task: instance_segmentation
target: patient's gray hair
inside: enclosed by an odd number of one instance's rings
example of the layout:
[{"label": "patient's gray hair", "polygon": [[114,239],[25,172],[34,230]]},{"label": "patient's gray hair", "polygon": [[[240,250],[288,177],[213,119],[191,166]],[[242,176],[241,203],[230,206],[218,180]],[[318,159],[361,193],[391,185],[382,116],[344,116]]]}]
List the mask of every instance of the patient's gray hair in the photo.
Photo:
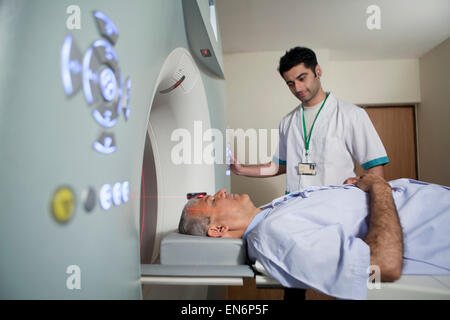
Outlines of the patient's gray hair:
[{"label": "patient's gray hair", "polygon": [[192,211],[192,206],[196,203],[197,199],[194,198],[189,200],[184,207],[182,211],[178,229],[180,234],[185,234],[199,236],[207,236],[207,229],[210,223],[210,216],[200,214],[196,215],[189,215],[189,212]]}]

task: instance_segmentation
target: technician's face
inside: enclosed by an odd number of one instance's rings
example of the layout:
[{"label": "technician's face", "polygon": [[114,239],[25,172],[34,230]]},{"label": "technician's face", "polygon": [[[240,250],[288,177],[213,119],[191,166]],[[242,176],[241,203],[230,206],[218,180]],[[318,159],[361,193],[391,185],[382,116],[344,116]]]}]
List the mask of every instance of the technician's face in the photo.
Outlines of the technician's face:
[{"label": "technician's face", "polygon": [[321,86],[320,82],[319,77],[321,71],[318,65],[316,67],[316,77],[311,69],[305,67],[303,63],[298,65],[283,73],[283,77],[292,93],[303,103],[307,103],[315,97]]}]

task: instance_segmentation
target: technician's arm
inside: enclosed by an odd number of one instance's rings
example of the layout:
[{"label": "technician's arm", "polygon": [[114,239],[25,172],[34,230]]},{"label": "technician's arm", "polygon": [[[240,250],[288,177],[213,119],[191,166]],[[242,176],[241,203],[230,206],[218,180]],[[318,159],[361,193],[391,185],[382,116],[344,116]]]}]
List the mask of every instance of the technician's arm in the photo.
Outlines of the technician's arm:
[{"label": "technician's arm", "polygon": [[356,180],[355,185],[370,194],[370,217],[368,233],[364,240],[370,247],[370,264],[379,266],[381,273],[381,280],[385,282],[391,282],[400,278],[402,270],[403,244],[403,240],[402,231],[397,211],[392,196],[391,187],[386,183],[384,179],[372,174],[368,174]]},{"label": "technician's arm", "polygon": [[266,164],[256,165],[241,165],[231,154],[231,159],[233,163],[230,166],[232,171],[237,175],[252,177],[267,177],[276,176],[281,174],[286,173],[286,166],[278,164],[272,161]]},{"label": "technician's arm", "polygon": [[378,165],[380,166],[377,166],[370,168],[365,171],[366,174],[374,174],[379,176],[383,178],[384,178],[384,170],[383,165]]}]

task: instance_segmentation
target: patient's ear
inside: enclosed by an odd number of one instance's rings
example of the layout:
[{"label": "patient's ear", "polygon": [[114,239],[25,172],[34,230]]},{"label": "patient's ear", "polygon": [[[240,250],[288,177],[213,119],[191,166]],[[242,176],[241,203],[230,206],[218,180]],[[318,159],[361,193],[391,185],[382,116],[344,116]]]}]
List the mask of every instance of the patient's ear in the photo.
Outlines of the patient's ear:
[{"label": "patient's ear", "polygon": [[218,237],[223,237],[228,230],[229,229],[228,226],[217,225],[213,225],[208,227],[207,233],[209,237],[220,238]]}]

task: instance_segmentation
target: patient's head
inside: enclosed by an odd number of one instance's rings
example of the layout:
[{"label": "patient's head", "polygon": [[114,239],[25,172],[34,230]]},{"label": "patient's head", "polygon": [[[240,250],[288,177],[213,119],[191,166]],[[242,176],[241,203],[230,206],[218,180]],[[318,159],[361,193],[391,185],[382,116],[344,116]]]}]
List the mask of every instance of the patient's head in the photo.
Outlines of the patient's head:
[{"label": "patient's head", "polygon": [[[198,236],[206,236],[207,229],[210,223],[210,217],[206,215],[195,214],[195,211],[199,211],[197,208],[197,201],[199,200],[194,198],[189,200],[186,204],[183,209],[178,228],[180,233]],[[189,214],[191,211],[193,214]]]},{"label": "patient's head", "polygon": [[213,196],[209,195],[199,199],[193,199],[189,200],[183,209],[179,224],[179,233],[201,236],[233,238],[241,238],[250,222],[260,209],[256,208],[247,194],[238,195],[236,194],[227,194],[225,189],[221,189]]}]

